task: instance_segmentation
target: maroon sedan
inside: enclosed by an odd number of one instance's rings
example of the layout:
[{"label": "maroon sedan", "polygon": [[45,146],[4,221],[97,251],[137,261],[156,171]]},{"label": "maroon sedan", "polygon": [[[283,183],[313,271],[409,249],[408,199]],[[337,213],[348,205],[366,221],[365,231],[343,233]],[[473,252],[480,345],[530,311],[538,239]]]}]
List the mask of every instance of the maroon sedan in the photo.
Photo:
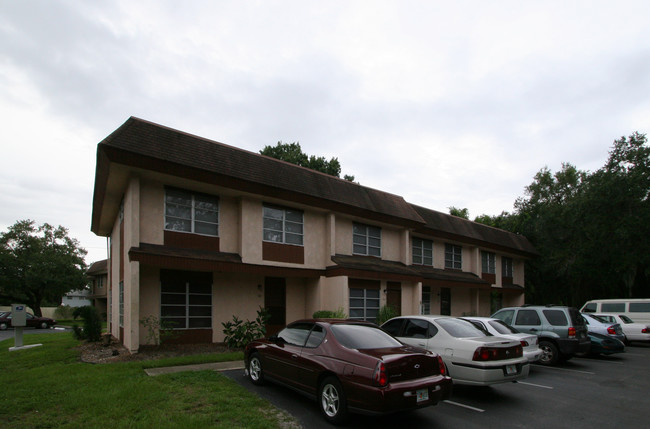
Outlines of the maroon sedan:
[{"label": "maroon sedan", "polygon": [[246,372],[253,384],[262,384],[268,378],[313,396],[317,401],[326,420],[332,423],[339,423],[345,420],[349,411],[370,414],[388,413],[419,408],[434,405],[450,396],[452,384],[441,358],[437,354],[403,344],[371,323],[349,320],[326,319],[297,320],[272,337],[251,342],[245,347]]},{"label": "maroon sedan", "polygon": [[[57,324],[56,320],[50,318],[44,317],[39,317],[34,315],[30,313],[26,313],[26,326],[31,327],[47,329]],[[12,326],[11,321],[12,319],[11,312],[0,312],[0,330],[5,330],[9,327]]]}]

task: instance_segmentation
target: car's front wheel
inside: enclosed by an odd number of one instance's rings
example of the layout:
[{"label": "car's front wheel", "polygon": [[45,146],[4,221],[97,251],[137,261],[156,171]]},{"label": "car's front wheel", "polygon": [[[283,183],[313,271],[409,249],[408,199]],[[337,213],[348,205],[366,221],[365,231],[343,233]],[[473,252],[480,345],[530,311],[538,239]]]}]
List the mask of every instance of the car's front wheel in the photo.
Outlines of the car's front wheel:
[{"label": "car's front wheel", "polygon": [[541,348],[543,352],[540,358],[539,362],[544,365],[554,365],[558,362],[559,358],[559,352],[557,346],[553,343],[549,341],[540,341],[539,344],[540,350]]},{"label": "car's front wheel", "polygon": [[319,404],[321,411],[328,422],[335,424],[339,424],[343,422],[347,419],[348,414],[346,397],[341,384],[337,378],[333,377],[328,377],[321,383],[319,391]]},{"label": "car's front wheel", "polygon": [[0,324],[0,330],[3,330],[1,331],[7,330],[8,326],[7,323],[3,322],[1,323]]},{"label": "car's front wheel", "polygon": [[40,328],[43,329],[49,329],[49,326],[47,322],[41,322],[40,324]]},{"label": "car's front wheel", "polygon": [[264,384],[264,376],[262,364],[258,353],[253,353],[249,359],[248,374],[250,379],[253,384],[260,385]]}]

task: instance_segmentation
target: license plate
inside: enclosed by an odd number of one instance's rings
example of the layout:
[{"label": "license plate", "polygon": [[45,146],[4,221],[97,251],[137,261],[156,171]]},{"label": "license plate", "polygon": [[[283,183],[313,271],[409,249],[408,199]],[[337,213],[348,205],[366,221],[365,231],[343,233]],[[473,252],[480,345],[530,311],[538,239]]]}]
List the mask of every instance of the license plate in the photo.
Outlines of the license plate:
[{"label": "license plate", "polygon": [[429,393],[428,389],[421,389],[416,391],[417,402],[427,401],[429,398]]},{"label": "license plate", "polygon": [[517,374],[517,366],[515,365],[507,365],[506,368],[506,374],[508,375],[512,375]]}]

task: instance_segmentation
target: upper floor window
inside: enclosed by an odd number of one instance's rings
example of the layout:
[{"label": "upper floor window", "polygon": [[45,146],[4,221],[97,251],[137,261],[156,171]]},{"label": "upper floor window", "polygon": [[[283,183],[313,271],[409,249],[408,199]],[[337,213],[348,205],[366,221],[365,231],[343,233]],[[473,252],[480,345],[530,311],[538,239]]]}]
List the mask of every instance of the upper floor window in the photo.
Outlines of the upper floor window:
[{"label": "upper floor window", "polygon": [[218,236],[218,228],[219,206],[217,197],[201,194],[188,192],[183,190],[167,188],[165,198],[165,230],[188,232],[207,235]]},{"label": "upper floor window", "polygon": [[502,257],[502,276],[505,277],[513,277],[513,262],[512,258],[504,257]]},{"label": "upper floor window", "polygon": [[413,264],[422,265],[433,266],[433,242],[429,240],[417,238],[413,238],[412,247],[412,254]]},{"label": "upper floor window", "polygon": [[263,240],[272,242],[303,246],[303,211],[266,205],[263,208]]},{"label": "upper floor window", "polygon": [[496,274],[496,256],[493,252],[481,251],[482,263],[482,272],[490,274]]},{"label": "upper floor window", "polygon": [[353,254],[360,255],[376,256],[381,257],[381,228],[362,224],[354,223],[353,226]]},{"label": "upper floor window", "polygon": [[462,247],[458,245],[455,245],[447,243],[445,246],[445,269],[455,269],[462,270]]}]

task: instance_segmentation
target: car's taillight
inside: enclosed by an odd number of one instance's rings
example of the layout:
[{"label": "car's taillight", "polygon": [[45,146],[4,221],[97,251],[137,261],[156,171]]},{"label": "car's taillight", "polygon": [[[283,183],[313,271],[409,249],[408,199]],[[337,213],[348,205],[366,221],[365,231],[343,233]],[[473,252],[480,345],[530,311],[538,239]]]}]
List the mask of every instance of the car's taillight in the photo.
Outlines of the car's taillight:
[{"label": "car's taillight", "polygon": [[388,380],[384,363],[380,361],[381,362],[378,362],[373,374],[373,380],[375,384],[381,387],[385,387],[388,383]]},{"label": "car's taillight", "polygon": [[607,328],[607,332],[612,335],[615,335],[616,333],[616,331],[613,326],[610,326]]},{"label": "car's taillight", "polygon": [[523,340],[520,341],[522,347],[528,347],[529,345],[529,343],[527,341]]},{"label": "car's taillight", "polygon": [[576,336],[576,328],[574,327],[569,327],[568,330],[568,337],[571,338],[575,338]]},{"label": "car's taillight", "polygon": [[643,328],[641,332],[644,333],[650,333],[650,328],[646,327],[647,328]]},{"label": "car's taillight", "polygon": [[437,356],[438,361],[439,369],[441,375],[446,375],[446,367],[440,355]]},{"label": "car's taillight", "polygon": [[490,347],[480,347],[475,350],[473,357],[473,361],[484,361],[499,360],[510,359],[519,357],[523,356],[523,349],[521,345],[516,345],[518,346],[508,348]]}]

